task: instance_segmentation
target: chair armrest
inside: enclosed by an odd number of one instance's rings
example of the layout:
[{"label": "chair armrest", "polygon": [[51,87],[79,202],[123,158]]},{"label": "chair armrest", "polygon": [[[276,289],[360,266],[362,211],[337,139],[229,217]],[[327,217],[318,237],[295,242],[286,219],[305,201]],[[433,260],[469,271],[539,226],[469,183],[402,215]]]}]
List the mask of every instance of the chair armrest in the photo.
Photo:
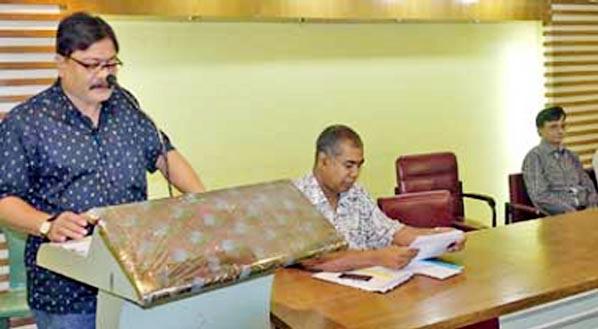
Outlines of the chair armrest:
[{"label": "chair armrest", "polygon": [[550,215],[544,211],[541,210],[541,209],[526,205],[506,202],[505,205],[505,216],[507,220],[507,224],[511,223],[512,218],[508,215],[511,214],[512,209],[513,210],[517,210],[541,217],[548,216]]},{"label": "chair armrest", "polygon": [[465,197],[471,198],[484,201],[488,203],[490,206],[495,207],[496,205],[495,199],[490,196],[476,193],[462,193],[462,196]]},{"label": "chair armrest", "polygon": [[496,202],[492,197],[486,195],[474,193],[462,193],[462,196],[465,197],[474,199],[484,201],[487,203],[491,210],[492,214],[492,227],[496,227],[497,225]]},{"label": "chair armrest", "polygon": [[451,225],[451,227],[458,229],[465,232],[474,231],[482,229],[486,229],[487,227],[482,225],[478,225],[468,224],[458,221],[454,221]]},{"label": "chair armrest", "polygon": [[31,316],[31,314],[27,302],[27,293],[25,289],[8,289],[10,290],[0,293],[0,318],[23,317]]}]

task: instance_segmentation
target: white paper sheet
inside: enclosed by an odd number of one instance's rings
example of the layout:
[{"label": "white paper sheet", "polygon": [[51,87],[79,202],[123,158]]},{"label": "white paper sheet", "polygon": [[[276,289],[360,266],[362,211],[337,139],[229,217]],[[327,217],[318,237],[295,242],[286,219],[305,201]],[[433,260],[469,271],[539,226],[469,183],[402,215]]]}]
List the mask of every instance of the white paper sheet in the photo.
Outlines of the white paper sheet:
[{"label": "white paper sheet", "polygon": [[464,238],[464,232],[459,230],[452,230],[450,231],[436,234],[424,235],[419,236],[413,241],[409,247],[413,249],[418,249],[419,251],[415,259],[416,260],[438,257],[446,253],[450,247]]}]

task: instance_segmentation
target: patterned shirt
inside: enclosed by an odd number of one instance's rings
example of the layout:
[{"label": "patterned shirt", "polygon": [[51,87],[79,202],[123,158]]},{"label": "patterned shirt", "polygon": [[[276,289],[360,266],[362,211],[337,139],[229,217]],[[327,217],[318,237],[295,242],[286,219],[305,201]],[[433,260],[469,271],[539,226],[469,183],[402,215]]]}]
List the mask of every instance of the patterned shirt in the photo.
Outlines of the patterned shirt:
[{"label": "patterned shirt", "polygon": [[[54,215],[68,210],[79,213],[95,207],[147,200],[146,171],[156,171],[155,163],[160,153],[161,145],[155,128],[145,116],[127,103],[121,91],[115,90],[110,98],[101,105],[99,125],[94,127],[91,120],[78,111],[67,97],[58,80],[54,85],[12,110],[0,124],[0,198],[15,196],[24,200],[37,209]],[[27,239],[25,255],[29,304],[31,308],[53,313],[94,313],[96,308],[96,289],[37,266],[36,255],[42,239],[31,235]],[[168,150],[172,149],[168,139],[164,138]]]},{"label": "patterned shirt", "polygon": [[584,170],[577,156],[567,148],[557,148],[546,142],[542,142],[528,153],[524,159],[522,171],[528,195],[536,207],[550,214],[558,214],[577,210],[589,206],[595,206],[598,199],[595,187],[591,179]]},{"label": "patterned shirt", "polygon": [[394,235],[403,225],[399,221],[391,220],[380,210],[364,188],[357,184],[355,184],[347,191],[340,194],[337,209],[333,209],[313,174],[310,174],[293,182],[295,185],[310,201],[328,220],[344,238],[348,242],[350,249],[365,250],[386,247],[392,244]]}]

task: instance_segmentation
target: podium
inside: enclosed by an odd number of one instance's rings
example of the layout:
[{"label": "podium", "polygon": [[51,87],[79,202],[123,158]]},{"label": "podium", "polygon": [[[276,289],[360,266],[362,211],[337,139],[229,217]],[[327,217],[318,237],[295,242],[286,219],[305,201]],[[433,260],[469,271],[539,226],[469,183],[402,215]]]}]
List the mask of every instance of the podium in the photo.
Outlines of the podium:
[{"label": "podium", "polygon": [[158,200],[93,209],[89,212],[100,219],[91,235],[82,240],[42,244],[37,255],[38,265],[76,280],[98,288],[97,328],[208,328],[212,329],[237,328],[260,329],[269,328],[270,294],[274,270],[321,254],[346,248],[346,243],[336,233],[334,228],[288,180],[267,183]]}]

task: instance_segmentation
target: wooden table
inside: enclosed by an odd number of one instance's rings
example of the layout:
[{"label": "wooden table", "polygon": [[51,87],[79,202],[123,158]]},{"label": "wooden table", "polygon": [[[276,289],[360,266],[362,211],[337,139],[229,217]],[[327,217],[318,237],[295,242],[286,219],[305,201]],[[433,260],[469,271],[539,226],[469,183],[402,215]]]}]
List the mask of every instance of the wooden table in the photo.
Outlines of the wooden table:
[{"label": "wooden table", "polygon": [[466,266],[462,274],[443,281],[418,276],[387,294],[376,294],[312,279],[309,273],[294,269],[279,270],[275,277],[272,296],[272,315],[293,329],[346,328],[364,329],[369,328],[454,328],[489,319],[582,292],[598,288],[598,209],[585,211],[468,233],[468,241],[465,251],[448,256],[443,259]]}]

